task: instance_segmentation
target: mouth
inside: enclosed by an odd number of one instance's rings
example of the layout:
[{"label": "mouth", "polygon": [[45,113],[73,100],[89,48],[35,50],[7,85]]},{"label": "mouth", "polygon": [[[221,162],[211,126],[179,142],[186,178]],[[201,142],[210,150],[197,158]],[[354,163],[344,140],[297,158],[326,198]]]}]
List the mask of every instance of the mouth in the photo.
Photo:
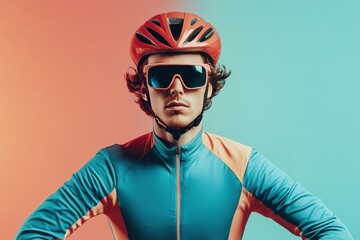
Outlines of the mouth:
[{"label": "mouth", "polygon": [[189,106],[183,102],[179,101],[170,101],[172,102],[167,103],[165,107],[165,108],[170,109],[181,109],[186,108]]}]

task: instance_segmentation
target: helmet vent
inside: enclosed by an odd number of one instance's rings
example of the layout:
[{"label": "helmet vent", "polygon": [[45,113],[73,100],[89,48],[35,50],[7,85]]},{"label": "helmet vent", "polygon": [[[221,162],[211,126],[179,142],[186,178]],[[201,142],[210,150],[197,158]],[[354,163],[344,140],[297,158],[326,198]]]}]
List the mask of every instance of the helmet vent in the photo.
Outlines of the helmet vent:
[{"label": "helmet vent", "polygon": [[213,36],[214,32],[213,28],[208,28],[210,29],[207,29],[201,37],[200,36],[199,42],[207,41],[209,39]]},{"label": "helmet vent", "polygon": [[169,18],[168,21],[169,26],[173,37],[176,42],[179,39],[183,25],[184,19],[182,18]]},{"label": "helmet vent", "polygon": [[190,25],[191,23],[191,26],[196,23],[199,19],[200,18],[194,18],[192,19]]},{"label": "helmet vent", "polygon": [[157,19],[151,19],[150,21],[160,27],[161,27],[160,21]]},{"label": "helmet vent", "polygon": [[150,28],[146,27],[147,31],[157,40],[163,44],[169,46],[170,48],[170,44],[158,33],[154,30]]},{"label": "helmet vent", "polygon": [[155,46],[157,45],[154,43],[149,39],[145,36],[140,33],[138,33],[137,31],[136,36],[138,39],[139,40],[144,43]]},{"label": "helmet vent", "polygon": [[197,37],[199,33],[203,28],[203,26],[199,26],[201,27],[196,28],[188,37],[185,41],[185,43],[190,42],[196,37]]}]

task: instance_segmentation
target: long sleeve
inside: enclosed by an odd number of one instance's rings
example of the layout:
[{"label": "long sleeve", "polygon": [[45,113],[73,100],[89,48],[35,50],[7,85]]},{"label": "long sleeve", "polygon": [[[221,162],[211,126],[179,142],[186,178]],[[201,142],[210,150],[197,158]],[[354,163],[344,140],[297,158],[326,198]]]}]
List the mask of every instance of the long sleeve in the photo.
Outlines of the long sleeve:
[{"label": "long sleeve", "polygon": [[16,236],[16,240],[27,239],[64,239],[74,231],[86,221],[92,217],[103,213],[105,214],[109,213],[116,203],[115,178],[115,174],[111,163],[107,154],[106,150],[101,150],[85,165],[77,172],[61,187],[54,193],[47,198],[26,220],[21,227]]},{"label": "long sleeve", "polygon": [[253,150],[244,177],[244,186],[253,196],[252,206],[253,210],[263,215],[271,218],[286,228],[293,233],[300,236],[304,239],[314,239],[349,240],[353,239],[351,235],[345,226],[334,213],[329,210],[321,200],[315,197],[307,191],[299,184],[290,179],[286,174],[274,165],[262,155]]}]

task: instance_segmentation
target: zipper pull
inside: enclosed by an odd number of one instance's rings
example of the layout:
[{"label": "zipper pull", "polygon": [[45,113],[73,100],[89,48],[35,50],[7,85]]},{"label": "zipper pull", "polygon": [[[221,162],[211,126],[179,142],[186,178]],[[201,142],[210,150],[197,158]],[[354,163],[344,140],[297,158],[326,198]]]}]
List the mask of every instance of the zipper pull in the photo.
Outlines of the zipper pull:
[{"label": "zipper pull", "polygon": [[181,153],[181,147],[179,146],[178,145],[176,149],[177,151],[177,155],[180,155]]}]

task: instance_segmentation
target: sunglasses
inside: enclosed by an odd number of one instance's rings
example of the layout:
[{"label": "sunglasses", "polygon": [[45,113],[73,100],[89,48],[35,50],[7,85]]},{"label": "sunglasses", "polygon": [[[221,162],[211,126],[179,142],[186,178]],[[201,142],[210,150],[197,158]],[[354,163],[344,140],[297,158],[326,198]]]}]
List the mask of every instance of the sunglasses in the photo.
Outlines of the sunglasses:
[{"label": "sunglasses", "polygon": [[173,82],[175,77],[179,77],[183,85],[188,89],[198,89],[203,87],[207,84],[208,77],[210,70],[210,66],[207,64],[177,64],[159,63],[154,64],[149,64],[144,66],[143,71],[147,80],[147,84],[151,87],[156,89],[165,90],[169,88]]}]

